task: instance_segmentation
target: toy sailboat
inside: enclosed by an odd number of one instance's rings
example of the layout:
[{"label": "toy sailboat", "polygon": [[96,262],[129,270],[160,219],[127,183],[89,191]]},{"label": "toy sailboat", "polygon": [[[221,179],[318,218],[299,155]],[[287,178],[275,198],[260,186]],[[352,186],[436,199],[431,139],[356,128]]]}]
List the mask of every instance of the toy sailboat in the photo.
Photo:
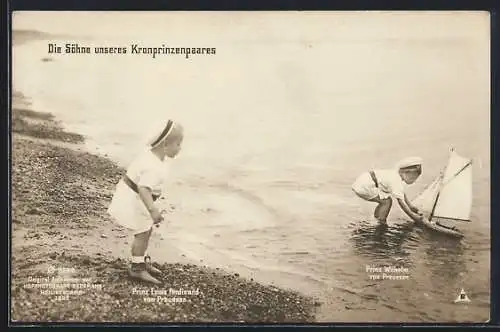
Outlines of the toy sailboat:
[{"label": "toy sailboat", "polygon": [[448,163],[444,169],[424,191],[413,200],[413,204],[424,214],[424,220],[423,225],[433,230],[459,238],[463,238],[464,234],[454,226],[450,226],[450,223],[456,221],[470,221],[473,194],[472,189],[472,159],[459,156],[453,148],[451,148]]}]

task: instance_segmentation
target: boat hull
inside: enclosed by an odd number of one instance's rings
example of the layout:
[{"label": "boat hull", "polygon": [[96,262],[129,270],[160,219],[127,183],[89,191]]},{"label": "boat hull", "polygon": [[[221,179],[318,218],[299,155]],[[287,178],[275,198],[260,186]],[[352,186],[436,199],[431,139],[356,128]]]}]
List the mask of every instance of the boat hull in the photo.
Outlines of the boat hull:
[{"label": "boat hull", "polygon": [[439,221],[435,222],[427,221],[423,221],[425,222],[421,222],[417,223],[419,224],[426,228],[436,232],[450,236],[455,238],[460,239],[464,237],[464,235],[461,231],[456,228],[451,228],[447,226],[445,226],[439,223]]},{"label": "boat hull", "polygon": [[434,179],[412,202],[424,216],[424,221],[416,221],[428,229],[457,238],[463,238],[464,234],[456,227],[443,224],[446,220],[453,222],[460,221],[470,221],[470,217],[472,206],[472,160],[458,155],[454,149],[451,149],[448,162],[445,168]]}]

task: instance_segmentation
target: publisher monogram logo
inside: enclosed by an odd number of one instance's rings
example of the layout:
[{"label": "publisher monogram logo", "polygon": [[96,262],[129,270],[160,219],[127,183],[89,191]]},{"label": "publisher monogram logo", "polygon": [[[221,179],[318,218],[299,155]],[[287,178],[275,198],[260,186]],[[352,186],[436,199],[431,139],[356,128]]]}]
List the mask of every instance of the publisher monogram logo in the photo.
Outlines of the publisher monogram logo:
[{"label": "publisher monogram logo", "polygon": [[459,294],[455,300],[454,299],[454,303],[467,303],[471,302],[470,298],[468,296],[463,288],[462,288]]}]

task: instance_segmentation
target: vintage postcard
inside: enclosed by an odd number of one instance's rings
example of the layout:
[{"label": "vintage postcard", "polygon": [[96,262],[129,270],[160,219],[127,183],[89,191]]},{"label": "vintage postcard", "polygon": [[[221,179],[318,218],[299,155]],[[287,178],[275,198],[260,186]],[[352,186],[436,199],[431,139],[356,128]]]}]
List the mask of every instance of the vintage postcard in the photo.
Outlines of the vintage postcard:
[{"label": "vintage postcard", "polygon": [[12,14],[12,121],[11,322],[24,322],[259,323],[378,322],[486,322],[490,318],[490,18],[488,12],[360,12],[20,12]]}]

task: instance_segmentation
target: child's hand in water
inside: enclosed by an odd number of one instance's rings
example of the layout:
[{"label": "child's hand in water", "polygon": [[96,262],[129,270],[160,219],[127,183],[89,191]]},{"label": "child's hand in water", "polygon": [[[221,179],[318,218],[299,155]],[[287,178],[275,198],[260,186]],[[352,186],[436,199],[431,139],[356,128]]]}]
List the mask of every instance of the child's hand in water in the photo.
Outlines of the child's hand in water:
[{"label": "child's hand in water", "polygon": [[417,208],[412,208],[412,212],[416,214],[418,216],[419,220],[423,219],[424,217],[423,212],[421,211]]}]

